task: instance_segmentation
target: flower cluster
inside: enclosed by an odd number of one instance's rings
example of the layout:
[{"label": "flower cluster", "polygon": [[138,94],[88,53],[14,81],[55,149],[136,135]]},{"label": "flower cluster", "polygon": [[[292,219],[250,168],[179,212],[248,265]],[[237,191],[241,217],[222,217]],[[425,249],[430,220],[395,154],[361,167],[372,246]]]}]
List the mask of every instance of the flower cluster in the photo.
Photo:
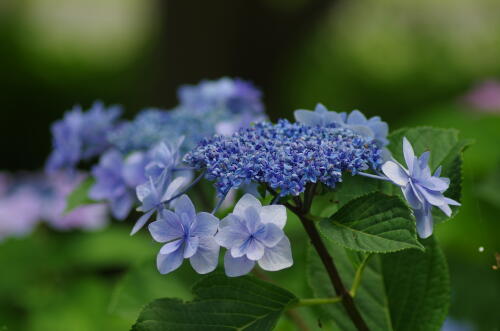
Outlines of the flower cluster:
[{"label": "flower cluster", "polygon": [[38,174],[24,174],[20,176],[12,176],[8,174],[0,174],[0,241],[5,237],[20,236],[30,233],[35,226],[41,221],[45,221],[52,227],[58,230],[83,229],[89,230],[101,228],[107,224],[107,207],[102,204],[93,204],[79,207],[67,213],[64,212],[66,208],[66,198],[75,187],[86,177],[82,173],[72,177],[65,173],[57,172],[50,175]]},{"label": "flower cluster", "polygon": [[101,102],[95,102],[88,111],[82,112],[81,107],[76,106],[70,111],[66,113],[63,119],[54,123],[51,129],[53,137],[53,145],[54,149],[47,162],[46,168],[50,173],[61,169],[72,169],[82,160],[87,160],[100,154],[110,146],[106,135],[116,127],[116,123],[121,113],[120,107],[114,106],[106,109]]},{"label": "flower cluster", "polygon": [[260,202],[250,194],[245,194],[235,206],[233,212],[221,221],[211,214],[203,212],[196,214],[195,207],[185,194],[175,201],[174,212],[165,209],[160,212],[157,220],[149,225],[149,230],[153,238],[157,241],[164,244],[157,256],[157,266],[160,273],[165,274],[173,271],[180,267],[184,259],[189,259],[192,266],[198,273],[203,274],[213,271],[217,267],[220,246],[227,248],[224,260],[226,275],[233,277],[244,275],[251,271],[257,262],[262,269],[270,271],[275,271],[290,267],[293,263],[290,243],[283,231],[286,221],[286,208],[280,205],[262,206]]},{"label": "flower cluster", "polygon": [[262,122],[250,128],[242,129],[230,136],[217,136],[202,141],[197,148],[187,154],[184,159],[188,164],[198,169],[204,169],[208,180],[215,181],[218,193],[223,196],[232,188],[238,188],[243,184],[251,182],[264,183],[280,192],[280,196],[297,195],[304,191],[306,184],[320,182],[331,187],[342,180],[342,172],[347,171],[353,174],[370,168],[378,169],[382,162],[379,148],[373,140],[362,136],[348,129],[337,128],[333,125],[319,126],[312,126],[280,120],[277,124]]}]

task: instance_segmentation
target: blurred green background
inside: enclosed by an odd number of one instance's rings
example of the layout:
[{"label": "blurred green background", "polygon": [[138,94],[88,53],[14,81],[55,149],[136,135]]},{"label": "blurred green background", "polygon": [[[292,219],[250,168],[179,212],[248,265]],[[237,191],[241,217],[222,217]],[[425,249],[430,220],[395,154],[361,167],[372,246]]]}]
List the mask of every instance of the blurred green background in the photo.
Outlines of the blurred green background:
[{"label": "blurred green background", "polygon": [[[0,85],[2,170],[14,171],[41,169],[50,149],[50,124],[77,102],[86,106],[96,99],[124,105],[129,119],[142,108],[152,106],[170,108],[176,104],[175,92],[178,85],[226,76],[249,79],[263,90],[266,107],[271,118],[290,117],[295,108],[313,108],[318,101],[339,112],[358,108],[368,115],[380,115],[394,129],[405,126],[428,125],[460,129],[463,138],[475,139],[475,143],[465,154],[462,208],[457,217],[437,227],[436,233],[448,258],[452,284],[450,318],[465,330],[500,330],[500,270],[494,270],[495,253],[500,251],[499,213],[500,206],[500,88],[481,97],[493,99],[485,106],[469,95],[481,81],[500,78],[500,2],[496,0],[344,0],[340,1],[306,0],[203,1],[185,0],[2,0],[0,4]],[[128,236],[130,221],[122,223],[115,222],[103,230],[91,233],[77,232],[59,233],[42,226],[27,238],[6,240],[0,244],[0,330],[128,330],[143,305],[154,298],[168,296],[190,298],[189,286],[197,279],[188,266],[171,275],[160,276],[155,269],[154,258],[159,247],[144,232],[132,238]],[[294,245],[295,268],[270,275],[279,283],[302,296],[310,296],[302,269],[305,253],[302,245]],[[302,239],[300,226],[291,219],[286,227],[293,243]],[[320,324],[305,309],[300,311],[312,331]],[[285,317],[279,324],[282,330],[294,329]]]}]

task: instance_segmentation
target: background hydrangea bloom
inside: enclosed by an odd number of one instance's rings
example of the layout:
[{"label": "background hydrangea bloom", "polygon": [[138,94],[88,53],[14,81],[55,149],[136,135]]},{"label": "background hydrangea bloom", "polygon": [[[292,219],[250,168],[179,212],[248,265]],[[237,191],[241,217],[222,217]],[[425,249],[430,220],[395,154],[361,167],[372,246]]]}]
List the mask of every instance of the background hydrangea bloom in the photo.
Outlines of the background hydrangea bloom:
[{"label": "background hydrangea bloom", "polygon": [[217,136],[202,141],[197,148],[187,154],[184,159],[188,164],[198,169],[206,169],[206,179],[215,181],[217,190],[220,195],[225,195],[229,190],[251,182],[258,183],[265,183],[274,189],[279,189],[281,196],[297,195],[304,191],[307,183],[321,182],[330,187],[341,181],[343,172],[347,171],[353,174],[369,168],[378,168],[382,162],[379,148],[373,141],[346,129],[337,128],[333,125],[321,127],[317,126],[313,127],[298,123],[291,123],[285,120],[281,120],[276,124],[261,122],[250,128],[241,129],[229,137]]},{"label": "background hydrangea bloom", "polygon": [[366,137],[371,138],[376,140],[380,147],[386,146],[389,142],[387,139],[388,131],[388,126],[386,122],[383,122],[379,116],[375,116],[368,119],[359,110],[355,110],[348,114],[344,112],[340,113],[329,111],[323,104],[318,104],[314,111],[300,109],[295,111],[294,115],[297,122],[311,126],[323,126],[331,124],[335,124],[336,126],[350,129]]},{"label": "background hydrangea bloom", "polygon": [[287,217],[285,207],[280,205],[263,206],[252,194],[245,194],[236,204],[232,213],[222,220],[219,226],[219,231],[215,237],[218,244],[228,249],[224,258],[225,269],[227,276],[234,277],[243,275],[251,271],[257,262],[262,269],[269,271],[275,271],[290,267],[293,263],[290,243],[283,231]]},{"label": "background hydrangea bloom", "polygon": [[430,152],[424,152],[418,159],[415,155],[412,147],[409,141],[404,136],[403,143],[403,153],[408,169],[394,161],[388,161],[382,166],[382,170],[387,177],[395,184],[401,187],[403,194],[410,205],[413,209],[417,222],[417,229],[420,237],[425,238],[429,237],[432,233],[433,227],[433,221],[431,211],[431,206],[436,206],[444,212],[449,217],[452,212],[449,205],[461,205],[456,201],[444,196],[443,193],[448,189],[450,182],[448,178],[440,177],[441,170],[440,166],[432,176],[429,163]]},{"label": "background hydrangea bloom", "polygon": [[135,187],[147,180],[144,174],[145,163],[147,165],[147,156],[142,153],[138,152],[129,156],[124,160],[123,156],[116,150],[110,150],[104,154],[100,159],[99,164],[93,167],[92,173],[96,180],[96,182],[89,192],[89,196],[95,200],[105,200],[109,201],[113,216],[119,219],[123,219],[128,215],[136,200],[135,195]]},{"label": "background hydrangea bloom", "polygon": [[121,114],[121,110],[118,106],[113,106],[106,109],[101,102],[95,102],[88,111],[82,112],[81,107],[77,106],[70,111],[66,113],[63,119],[54,123],[51,129],[53,137],[53,145],[54,149],[47,162],[46,167],[47,171],[54,171],[66,168],[71,169],[75,167],[79,161],[88,159],[96,156],[105,151],[109,146],[107,138],[108,133],[116,127],[116,122]]},{"label": "background hydrangea bloom", "polygon": [[218,219],[214,216],[208,213],[202,212],[197,214],[191,201],[186,195],[182,195],[175,203],[175,212],[166,209],[161,212],[159,219],[149,225],[149,230],[153,238],[158,242],[165,243],[161,249],[157,257],[157,266],[160,273],[166,274],[179,268],[185,258],[189,258],[191,264],[195,271],[201,274],[205,274],[214,270],[217,266],[220,247],[214,240],[214,235],[217,231]]}]

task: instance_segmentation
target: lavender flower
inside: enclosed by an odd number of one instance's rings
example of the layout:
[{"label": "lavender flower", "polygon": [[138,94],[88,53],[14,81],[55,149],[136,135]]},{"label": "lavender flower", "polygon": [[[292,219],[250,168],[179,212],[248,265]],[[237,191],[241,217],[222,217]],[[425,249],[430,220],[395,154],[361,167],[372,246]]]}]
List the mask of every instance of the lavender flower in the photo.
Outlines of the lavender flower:
[{"label": "lavender flower", "polygon": [[216,136],[202,141],[197,148],[187,154],[184,159],[186,163],[198,169],[205,169],[207,179],[215,182],[219,195],[224,196],[229,190],[251,182],[264,183],[279,191],[281,196],[297,195],[304,191],[307,183],[321,182],[330,187],[334,187],[336,183],[342,181],[342,172],[347,171],[353,174],[369,168],[377,169],[382,162],[379,148],[373,141],[346,129],[338,128],[329,125],[323,127],[317,126],[313,127],[297,123],[292,124],[284,119],[275,124],[261,122],[248,129],[241,129],[230,137]]},{"label": "lavender flower", "polygon": [[293,263],[290,243],[283,231],[286,221],[286,210],[284,206],[278,205],[263,206],[253,195],[245,194],[237,203],[232,213],[222,220],[219,226],[219,231],[215,237],[217,243],[227,249],[224,260],[226,275],[230,277],[241,276],[251,271],[257,262],[262,269],[269,271],[275,271],[290,267]]},{"label": "lavender flower", "polygon": [[147,156],[143,153],[137,152],[129,156],[124,160],[120,152],[116,150],[110,150],[103,155],[100,160],[98,165],[94,166],[92,173],[96,180],[96,184],[90,189],[89,196],[95,200],[105,200],[109,201],[113,216],[118,219],[124,219],[129,213],[135,201],[135,187],[146,181],[144,173],[144,169],[147,162]]},{"label": "lavender flower", "polygon": [[395,184],[401,187],[403,194],[410,205],[413,209],[417,224],[417,229],[420,237],[425,238],[429,237],[432,233],[433,227],[433,220],[431,212],[432,206],[436,206],[444,212],[449,217],[452,212],[449,205],[459,206],[460,203],[444,196],[443,193],[448,189],[450,182],[448,178],[440,177],[441,167],[439,167],[433,175],[428,164],[430,153],[426,152],[417,158],[410,143],[405,137],[403,140],[403,153],[408,169],[405,168],[400,164],[394,161],[388,161],[382,166],[382,170],[387,177]]},{"label": "lavender flower", "polygon": [[329,111],[324,105],[318,104],[314,111],[304,110],[297,110],[293,113],[297,122],[311,126],[322,126],[334,124],[338,127],[350,129],[366,137],[374,139],[380,147],[386,146],[389,142],[387,139],[388,131],[388,126],[386,122],[383,122],[379,116],[375,116],[369,119],[366,118],[360,111],[356,110],[352,111],[348,116],[345,112],[341,113],[337,113],[333,111]]},{"label": "lavender flower", "polygon": [[36,225],[39,219],[40,207],[41,209],[40,200],[35,190],[29,187],[21,187],[1,197],[0,198],[0,241],[7,237],[13,236],[17,237],[26,235],[30,233]]},{"label": "lavender flower", "polygon": [[49,157],[46,166],[47,171],[52,172],[61,169],[72,169],[82,160],[87,160],[98,155],[106,150],[109,146],[107,138],[107,133],[116,126],[116,122],[121,113],[121,109],[115,106],[106,109],[103,104],[99,102],[95,102],[87,112],[82,112],[81,107],[76,106],[70,111],[66,113],[63,119],[54,123],[52,127],[53,143],[54,150]]},{"label": "lavender flower", "polygon": [[201,274],[205,274],[214,270],[217,266],[220,247],[215,241],[213,237],[217,230],[218,220],[216,217],[208,213],[203,212],[196,214],[195,209],[190,199],[186,195],[182,195],[175,203],[175,212],[166,209],[161,212],[159,219],[149,225],[149,230],[153,238],[158,242],[166,244],[161,248],[157,258],[157,266],[160,273],[166,274],[179,268],[185,258],[189,258],[191,264],[195,271]]}]

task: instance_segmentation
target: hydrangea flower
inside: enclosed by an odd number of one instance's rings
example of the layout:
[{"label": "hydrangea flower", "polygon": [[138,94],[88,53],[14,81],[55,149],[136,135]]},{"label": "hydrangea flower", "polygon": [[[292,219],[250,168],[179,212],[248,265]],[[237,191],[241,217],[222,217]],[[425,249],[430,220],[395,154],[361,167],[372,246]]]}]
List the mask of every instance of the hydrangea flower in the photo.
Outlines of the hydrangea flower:
[{"label": "hydrangea flower", "polygon": [[287,217],[285,207],[280,205],[263,206],[252,194],[245,194],[235,206],[233,212],[221,221],[218,232],[215,237],[217,243],[227,249],[224,259],[226,276],[233,277],[244,275],[251,271],[257,262],[262,269],[269,271],[275,271],[290,267],[293,263],[290,243],[283,231]]},{"label": "hydrangea flower", "polygon": [[144,174],[144,168],[148,161],[147,157],[144,153],[136,152],[124,159],[121,153],[116,150],[111,150],[103,154],[100,159],[99,164],[93,167],[92,173],[96,180],[96,182],[89,192],[89,196],[95,200],[109,200],[112,213],[115,218],[122,220],[128,215],[135,201],[135,188],[147,180]]},{"label": "hydrangea flower", "polygon": [[450,182],[448,178],[440,177],[441,169],[440,166],[432,176],[428,163],[430,154],[428,151],[423,153],[420,157],[416,157],[410,142],[404,136],[403,143],[403,154],[408,168],[406,169],[400,164],[394,161],[387,161],[382,167],[383,173],[395,184],[401,187],[403,193],[410,206],[412,207],[417,223],[417,229],[420,237],[425,238],[429,237],[432,233],[433,229],[433,220],[431,210],[432,206],[436,206],[444,212],[448,217],[451,216],[452,211],[449,205],[459,206],[460,203],[452,199],[446,197],[442,194],[448,189]]},{"label": "hydrangea flower", "polygon": [[220,247],[214,240],[214,235],[217,231],[218,219],[211,214],[203,212],[197,214],[190,199],[185,194],[176,200],[175,207],[175,212],[166,209],[162,210],[159,219],[149,225],[149,230],[154,240],[161,243],[165,243],[158,253],[157,260],[157,266],[160,273],[165,274],[169,273],[180,267],[184,259],[189,258],[191,264],[195,271],[201,274],[205,274],[214,270],[217,266]]},{"label": "hydrangea flower", "polygon": [[36,225],[40,219],[40,200],[38,195],[32,188],[26,187],[21,187],[0,197],[0,243],[4,238],[13,236],[18,237],[26,235],[30,233]]},{"label": "hydrangea flower", "polygon": [[339,113],[333,111],[329,111],[324,105],[318,104],[314,111],[300,109],[295,111],[294,114],[296,121],[311,126],[323,126],[331,124],[335,124],[336,126],[350,129],[366,137],[374,139],[378,143],[380,147],[386,146],[389,142],[387,139],[388,131],[388,126],[386,122],[383,122],[379,116],[375,116],[368,119],[358,110],[352,111],[349,115],[345,112]]},{"label": "hydrangea flower", "polygon": [[178,91],[178,96],[181,106],[196,112],[205,113],[220,109],[226,110],[228,113],[237,114],[251,114],[255,117],[257,115],[262,115],[264,111],[264,107],[261,100],[261,92],[250,83],[239,79],[222,78],[215,81],[203,81],[196,85],[185,85],[180,87]]},{"label": "hydrangea flower", "polygon": [[192,180],[192,171],[181,171],[170,183],[170,180],[164,180],[156,182],[151,176],[147,182],[137,186],[136,193],[141,205],[137,210],[145,213],[137,221],[130,234],[133,235],[139,231],[147,222],[155,212],[161,213],[164,208],[165,202],[170,200],[182,191]]},{"label": "hydrangea flower", "polygon": [[336,183],[342,181],[342,172],[347,171],[353,174],[369,168],[378,169],[382,163],[379,147],[371,140],[349,130],[328,125],[323,127],[307,125],[280,120],[277,124],[263,122],[249,128],[240,130],[228,137],[218,136],[203,140],[198,147],[187,154],[184,159],[187,164],[198,169],[206,171],[206,178],[215,182],[219,195],[224,196],[229,190],[251,182],[264,183],[279,191],[281,196],[297,195],[304,191],[307,183],[321,182],[330,187],[334,187]]},{"label": "hydrangea flower", "polygon": [[123,153],[129,153],[135,151],[146,151],[161,141],[167,140],[171,138],[170,132],[172,124],[170,113],[159,109],[145,109],[138,114],[134,120],[123,124],[118,128],[108,134],[108,139],[110,143]]},{"label": "hydrangea flower", "polygon": [[174,167],[178,165],[180,161],[179,149],[184,139],[183,136],[175,142],[171,143],[161,142],[150,152],[151,156],[149,161],[145,168],[145,172],[146,176],[151,178],[155,181],[167,181],[171,178]]},{"label": "hydrangea flower", "polygon": [[70,111],[66,113],[63,119],[54,123],[51,129],[53,137],[53,145],[54,149],[49,158],[46,165],[47,171],[51,172],[62,169],[72,169],[82,160],[86,160],[102,153],[109,147],[107,136],[108,132],[114,129],[121,112],[120,108],[115,106],[106,109],[103,104],[99,102],[95,102],[87,112],[82,112],[81,107],[76,106]]}]

